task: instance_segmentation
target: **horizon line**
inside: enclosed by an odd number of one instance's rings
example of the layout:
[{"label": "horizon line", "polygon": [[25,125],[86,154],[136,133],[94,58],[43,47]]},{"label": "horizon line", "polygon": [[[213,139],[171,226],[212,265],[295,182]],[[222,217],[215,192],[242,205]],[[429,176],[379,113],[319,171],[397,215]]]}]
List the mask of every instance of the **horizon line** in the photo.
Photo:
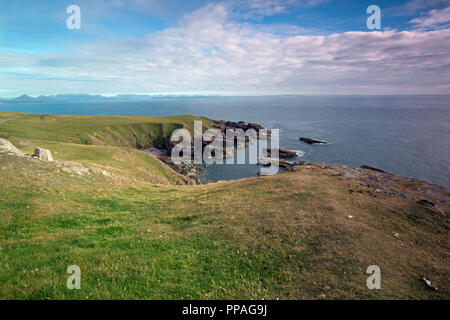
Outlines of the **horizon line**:
[{"label": "horizon line", "polygon": [[156,93],[152,94],[144,93],[119,93],[115,94],[79,93],[60,93],[62,94],[35,95],[23,94],[18,96],[4,97],[0,96],[0,100],[12,100],[24,97],[35,99],[42,97],[42,98],[46,98],[68,96],[81,96],[96,97],[109,98],[113,99],[127,96],[131,97],[135,96],[146,97],[155,97],[190,98],[188,97],[196,98],[203,97],[207,98],[222,97],[261,97],[296,96],[450,96],[450,93],[421,93],[409,94],[405,93],[375,94],[340,94],[336,93],[332,94],[314,94],[310,93],[284,94],[233,94],[188,94],[162,93],[160,94]]}]

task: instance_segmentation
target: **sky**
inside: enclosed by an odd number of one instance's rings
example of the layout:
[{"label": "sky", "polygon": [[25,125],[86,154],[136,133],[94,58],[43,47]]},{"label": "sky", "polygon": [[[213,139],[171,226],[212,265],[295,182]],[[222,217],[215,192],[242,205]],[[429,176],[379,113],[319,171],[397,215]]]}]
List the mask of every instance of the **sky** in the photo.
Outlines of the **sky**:
[{"label": "sky", "polygon": [[[0,5],[0,97],[14,97],[22,95],[87,94],[115,95],[120,94],[240,95],[315,94],[450,94],[450,0],[283,0],[228,0],[222,1],[182,0],[1,0]],[[366,21],[372,15],[365,10],[371,5],[377,5],[381,10],[381,29],[368,29]],[[66,22],[70,15],[65,11],[71,4],[80,7],[80,29],[68,29]]]}]

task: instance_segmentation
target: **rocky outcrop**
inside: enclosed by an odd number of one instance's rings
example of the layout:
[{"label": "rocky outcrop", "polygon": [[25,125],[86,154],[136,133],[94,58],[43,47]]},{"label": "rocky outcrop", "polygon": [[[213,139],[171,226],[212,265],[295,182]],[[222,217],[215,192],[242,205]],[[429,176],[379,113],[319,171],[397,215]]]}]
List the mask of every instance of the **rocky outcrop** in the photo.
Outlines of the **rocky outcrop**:
[{"label": "rocky outcrop", "polygon": [[250,128],[257,130],[264,129],[264,127],[258,124],[254,123],[248,123],[247,127],[248,126]]},{"label": "rocky outcrop", "polygon": [[325,141],[309,138],[304,137],[300,137],[299,140],[308,144],[327,144],[327,142]]},{"label": "rocky outcrop", "polygon": [[12,143],[5,139],[1,138],[0,139],[0,152],[3,153],[7,153],[12,155],[21,156],[25,156],[25,154],[23,153],[12,144]]},{"label": "rocky outcrop", "polygon": [[[346,166],[326,165],[314,164],[314,166],[319,166],[323,169],[327,169],[339,172],[338,174],[348,179],[360,181],[362,187],[370,189],[372,193],[376,194],[381,193],[415,201],[424,207],[429,208],[444,215],[449,214],[450,202],[450,191],[444,187],[428,183],[417,179],[398,176],[380,169],[369,166],[361,166],[361,168],[350,168]],[[355,192],[353,189],[348,192]]]},{"label": "rocky outcrop", "polygon": [[[281,159],[297,158],[298,156],[298,154],[294,151],[289,150],[284,148],[279,148],[278,151],[280,160]],[[266,153],[268,157],[271,157],[271,153],[272,149],[263,149],[263,153],[264,151]],[[274,152],[276,150],[275,148]]]},{"label": "rocky outcrop", "polygon": [[[270,137],[271,131],[266,129],[266,132],[259,131],[265,129],[263,126],[255,123],[247,123],[243,121],[235,122],[232,121],[216,120],[212,128],[218,129],[220,130],[224,140],[223,147],[223,158],[229,158],[234,156],[236,149],[246,148],[249,144],[254,142],[258,139],[267,139]],[[235,136],[234,141],[229,140],[226,134],[228,130],[237,130],[240,129],[245,132],[251,129],[256,131],[256,136],[246,136],[244,141],[240,141]],[[209,141],[203,141],[203,148],[210,143]]]},{"label": "rocky outcrop", "polygon": [[[257,123],[247,123],[243,121],[236,122],[221,120],[216,120],[211,128],[220,130],[223,137],[223,154],[217,157],[223,159],[233,157],[237,149],[245,148],[257,139],[268,139],[272,133],[268,129],[266,134],[259,131],[265,128]],[[156,157],[163,162],[168,165],[174,170],[187,178],[197,184],[201,183],[199,176],[199,172],[203,169],[203,166],[194,164],[184,164],[176,165],[172,163],[171,154],[172,150],[177,143],[166,139],[155,147],[143,149],[144,152]],[[292,170],[296,164],[282,159],[298,158],[298,154],[294,151],[282,148],[278,148],[279,157],[278,164],[282,169]],[[244,141],[240,141],[235,136],[234,141],[227,140],[226,129],[231,129],[235,130],[240,129],[245,132],[250,129],[256,130],[256,137],[253,138],[246,136]],[[271,149],[266,149],[266,158],[260,160],[260,165],[267,166],[274,164],[275,159],[271,159]],[[203,149],[212,142],[203,140]],[[194,156],[194,146],[192,142],[191,156]]]},{"label": "rocky outcrop", "polygon": [[261,132],[258,131],[261,130],[265,129],[263,126],[255,123],[247,123],[243,121],[236,122],[230,121],[221,120],[217,120],[213,122],[215,123],[212,127],[222,131],[222,135],[225,137],[226,133],[226,129],[241,129],[245,132],[247,130],[251,129],[256,130],[256,131],[258,138],[263,139],[267,138],[270,134],[270,130],[267,130],[267,135],[265,135]]},{"label": "rocky outcrop", "polygon": [[[257,139],[265,139],[270,137],[270,130],[267,130],[267,134],[260,132],[264,127],[255,123],[247,123],[243,121],[236,122],[220,120],[216,120],[211,128],[218,129],[221,133],[223,137],[223,154],[216,157],[223,159],[233,157],[235,154],[236,149],[242,149],[246,147]],[[198,185],[200,183],[199,173],[203,167],[195,164],[183,164],[177,165],[173,164],[170,156],[173,148],[177,143],[167,139],[158,144],[157,148],[153,147],[145,149],[143,151],[156,157],[163,162],[168,165],[177,172],[183,175]],[[227,140],[226,129],[234,129],[232,130],[242,129],[245,133],[248,129],[252,129],[256,131],[256,137],[245,137],[244,141],[240,141],[235,136],[233,140]],[[286,149],[280,149],[280,153],[289,157],[297,156],[295,152],[292,152]],[[212,142],[203,140],[203,149]],[[191,155],[194,156],[194,146],[192,141],[192,146]],[[289,165],[287,163],[283,165]]]},{"label": "rocky outcrop", "polygon": [[46,149],[40,148],[36,148],[34,152],[34,156],[42,160],[47,161],[54,161],[50,151]]},{"label": "rocky outcrop", "polygon": [[272,165],[276,165],[278,163],[279,168],[283,168],[287,169],[291,168],[294,164],[288,161],[281,159],[276,160],[278,159],[265,158],[267,159],[262,159],[259,161],[260,165],[264,166],[264,167]]},{"label": "rocky outcrop", "polygon": [[367,165],[362,165],[361,168],[364,169],[371,170],[383,173],[386,173],[386,171],[380,169]]}]

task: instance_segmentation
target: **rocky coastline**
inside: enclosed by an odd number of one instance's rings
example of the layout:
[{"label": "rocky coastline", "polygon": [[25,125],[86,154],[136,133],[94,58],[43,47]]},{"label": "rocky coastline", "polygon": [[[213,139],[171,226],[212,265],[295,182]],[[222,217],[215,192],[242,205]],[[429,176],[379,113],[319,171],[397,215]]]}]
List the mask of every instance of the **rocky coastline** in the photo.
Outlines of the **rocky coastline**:
[{"label": "rocky coastline", "polygon": [[[221,120],[214,120],[214,124],[211,128],[219,130],[224,138],[223,147],[223,159],[229,158],[234,156],[237,149],[246,148],[251,143],[259,139],[266,139],[270,137],[271,133],[270,129],[265,129],[262,125],[254,123],[247,123],[243,121],[236,122]],[[171,157],[171,153],[176,144],[168,139],[160,147],[151,146],[141,149],[146,153],[156,157],[163,162],[171,167],[173,170],[189,179],[190,184],[201,184],[200,173],[207,165],[189,164],[181,164],[177,165],[172,162]],[[278,163],[281,168],[288,170],[292,169],[294,165],[303,163],[295,163],[287,161],[286,159],[292,159],[298,157],[297,152],[282,148],[278,149],[279,156]],[[250,129],[255,130],[256,136],[246,136],[244,141],[239,141],[235,136],[234,141],[228,141],[226,136],[227,130],[240,130],[245,132]],[[272,164],[275,159],[271,159],[271,149],[264,150],[266,158],[258,163],[262,166],[268,166]],[[210,141],[203,141],[203,148],[212,142]],[[194,145],[192,144],[191,154],[193,155]],[[267,131],[259,131],[264,129]]]},{"label": "rocky coastline", "polygon": [[[258,130],[266,129],[261,125],[254,123],[247,123],[243,121],[236,122],[221,120],[214,120],[214,124],[211,128],[219,130],[224,138],[222,159],[233,157],[237,149],[246,148],[249,144],[255,140],[270,137],[270,130],[266,130],[267,134],[265,135]],[[199,173],[206,167],[205,166],[192,163],[188,164],[181,164],[177,165],[172,162],[171,157],[172,150],[177,143],[171,141],[168,139],[159,146],[149,146],[141,150],[153,156],[170,166],[173,170],[189,179],[189,183],[194,184],[202,184]],[[251,137],[246,136],[245,141],[240,141],[236,138],[232,141],[227,141],[226,134],[227,130],[237,130],[240,129],[244,131],[251,129],[255,130],[257,136]],[[203,148],[212,142],[210,141],[203,141]],[[194,155],[194,146],[192,142],[191,149],[191,154]]]}]

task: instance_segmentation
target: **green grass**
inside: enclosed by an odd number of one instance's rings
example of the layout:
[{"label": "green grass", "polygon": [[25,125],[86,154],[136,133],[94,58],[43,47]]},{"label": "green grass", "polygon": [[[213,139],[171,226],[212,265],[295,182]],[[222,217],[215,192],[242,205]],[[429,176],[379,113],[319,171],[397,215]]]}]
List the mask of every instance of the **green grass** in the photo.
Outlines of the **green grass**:
[{"label": "green grass", "polygon": [[175,129],[184,127],[192,132],[194,120],[202,120],[205,128],[212,127],[213,121],[204,117],[184,116],[155,117],[117,116],[72,116],[52,115],[18,114],[0,112],[0,119],[12,118],[9,120],[0,124],[1,132],[5,133],[12,137],[24,139],[74,143],[77,144],[99,144],[130,147],[145,146],[151,143],[156,145],[161,142],[161,138],[168,138]]},{"label": "green grass", "polygon": [[[223,238],[224,233],[204,232],[183,233],[184,225],[210,225],[201,209],[194,215],[187,216],[176,207],[186,204],[180,192],[182,188],[147,186],[139,188],[125,187],[119,191],[114,191],[100,180],[81,185],[74,184],[77,179],[69,176],[59,177],[59,183],[48,190],[39,189],[33,182],[27,188],[0,188],[0,215],[10,214],[10,218],[1,224],[0,240],[1,246],[0,266],[2,267],[0,297],[5,298],[28,298],[33,299],[62,298],[156,298],[192,298],[235,297],[246,298],[268,297],[266,287],[273,287],[279,279],[279,266],[272,259],[270,268],[264,268],[264,256],[255,251],[240,251],[233,241]],[[83,290],[70,292],[65,286],[65,268],[71,264],[77,264],[82,268]],[[45,203],[52,203],[54,211],[48,212],[41,210]],[[15,183],[24,177],[12,177],[9,183]],[[43,166],[43,172],[48,164],[37,162],[35,166]],[[25,168],[29,160],[22,160]]]}]

